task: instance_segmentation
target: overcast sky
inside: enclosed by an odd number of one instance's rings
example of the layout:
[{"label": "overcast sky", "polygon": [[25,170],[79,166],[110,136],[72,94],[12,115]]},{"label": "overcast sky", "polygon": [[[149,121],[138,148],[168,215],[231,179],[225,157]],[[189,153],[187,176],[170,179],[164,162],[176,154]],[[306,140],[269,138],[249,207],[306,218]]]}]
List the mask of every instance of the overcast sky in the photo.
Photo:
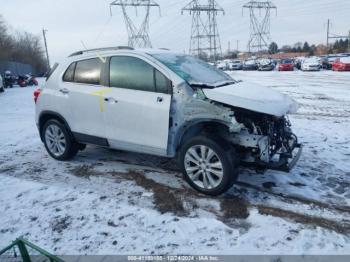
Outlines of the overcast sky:
[{"label": "overcast sky", "polygon": [[[1,0],[0,13],[14,30],[25,30],[40,36],[43,26],[48,30],[47,38],[51,63],[59,60],[77,50],[84,49],[82,42],[89,48],[108,46],[127,45],[127,34],[121,10],[117,7],[113,7],[113,16],[110,16],[109,3],[113,0],[15,0],[7,1]],[[271,38],[280,45],[293,44],[298,41],[307,41],[312,44],[326,43],[326,26],[327,18],[331,19],[332,24],[331,31],[336,34],[348,34],[350,27],[350,0],[273,0],[278,8],[277,16],[272,12],[271,19]],[[151,11],[150,28],[151,41],[154,47],[165,47],[178,51],[188,51],[189,46],[191,23],[191,16],[187,13],[181,15],[181,8],[191,0],[156,0],[161,9],[161,13],[155,8]],[[238,39],[240,50],[246,50],[249,33],[249,15],[247,11],[242,14],[242,5],[249,0],[216,0],[225,10],[225,15],[219,15],[217,19],[223,51],[227,50],[228,42],[231,41],[231,48],[235,48]],[[141,8],[137,17],[134,9],[130,9],[131,16],[139,20],[143,13]]]}]

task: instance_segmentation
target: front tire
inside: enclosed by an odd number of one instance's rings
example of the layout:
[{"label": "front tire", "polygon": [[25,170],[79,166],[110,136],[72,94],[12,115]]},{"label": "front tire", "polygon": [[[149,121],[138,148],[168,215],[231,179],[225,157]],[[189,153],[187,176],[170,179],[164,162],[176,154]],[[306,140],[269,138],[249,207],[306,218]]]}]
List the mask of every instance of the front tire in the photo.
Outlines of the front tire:
[{"label": "front tire", "polygon": [[75,142],[73,137],[71,136],[69,131],[65,125],[55,119],[51,119],[46,122],[44,126],[42,131],[42,135],[45,147],[50,156],[57,160],[63,161],[68,160],[72,158],[76,155],[79,150],[79,144]]},{"label": "front tire", "polygon": [[238,174],[236,166],[237,158],[234,149],[229,146],[225,142],[218,138],[202,136],[197,136],[186,141],[179,151],[179,165],[187,182],[195,189],[200,192],[208,195],[217,196],[227,191],[233,184],[236,181]]}]

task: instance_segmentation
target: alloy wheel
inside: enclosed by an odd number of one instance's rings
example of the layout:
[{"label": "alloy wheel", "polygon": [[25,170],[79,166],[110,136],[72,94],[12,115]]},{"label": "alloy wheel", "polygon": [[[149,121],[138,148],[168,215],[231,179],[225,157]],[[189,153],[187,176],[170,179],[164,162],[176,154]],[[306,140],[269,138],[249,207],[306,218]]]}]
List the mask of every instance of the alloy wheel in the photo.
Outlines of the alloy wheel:
[{"label": "alloy wheel", "polygon": [[51,124],[46,128],[45,133],[45,139],[47,147],[51,153],[57,157],[59,157],[63,155],[66,150],[67,143],[66,138],[63,132],[60,127],[54,124]]},{"label": "alloy wheel", "polygon": [[188,149],[185,155],[184,160],[184,164],[186,172],[189,178],[199,187],[205,189],[212,189],[217,187],[221,182],[223,178],[224,174],[223,166],[222,162],[214,150],[207,146],[203,145],[194,145]]}]

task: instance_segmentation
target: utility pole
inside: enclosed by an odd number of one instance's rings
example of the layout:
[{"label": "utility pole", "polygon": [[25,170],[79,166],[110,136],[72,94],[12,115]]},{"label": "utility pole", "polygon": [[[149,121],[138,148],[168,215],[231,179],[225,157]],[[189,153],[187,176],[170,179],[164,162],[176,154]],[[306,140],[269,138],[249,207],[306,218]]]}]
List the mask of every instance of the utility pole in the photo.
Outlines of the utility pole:
[{"label": "utility pole", "polygon": [[277,7],[270,1],[258,1],[252,0],[247,3],[243,5],[243,9],[249,9],[250,19],[250,35],[248,45],[248,52],[260,52],[265,49],[267,50],[271,42],[270,31],[270,14],[272,9],[275,9],[277,15]]},{"label": "utility pole", "polygon": [[327,48],[329,48],[329,40],[330,26],[330,19],[328,19],[327,24],[327,43],[326,41],[327,45],[326,43]]},{"label": "utility pole", "polygon": [[47,30],[43,28],[43,30],[42,30],[44,42],[46,54],[47,66],[48,71],[50,68],[50,64],[48,50],[47,44],[46,35]]},{"label": "utility pole", "polygon": [[193,0],[183,8],[181,13],[188,11],[192,16],[191,36],[190,45],[190,53],[198,57],[205,55],[203,54],[209,55],[209,60],[215,63],[218,57],[222,55],[221,45],[218,30],[216,19],[217,14],[220,12],[224,14],[224,9],[214,0]]},{"label": "utility pole", "polygon": [[[110,4],[110,8],[113,6],[120,6],[122,10],[128,34],[128,46],[138,48],[151,48],[152,46],[149,35],[149,23],[150,7],[156,7],[160,8],[156,2],[152,0],[115,0]],[[137,28],[129,15],[127,11],[127,7],[133,7],[137,10],[138,7],[145,7],[146,11],[141,26]]]},{"label": "utility pole", "polygon": [[348,34],[349,35],[336,35],[331,33],[330,30],[330,26],[331,24],[329,19],[328,18],[327,27],[327,47],[330,47],[330,39],[348,39],[348,52],[350,52],[350,30]]}]

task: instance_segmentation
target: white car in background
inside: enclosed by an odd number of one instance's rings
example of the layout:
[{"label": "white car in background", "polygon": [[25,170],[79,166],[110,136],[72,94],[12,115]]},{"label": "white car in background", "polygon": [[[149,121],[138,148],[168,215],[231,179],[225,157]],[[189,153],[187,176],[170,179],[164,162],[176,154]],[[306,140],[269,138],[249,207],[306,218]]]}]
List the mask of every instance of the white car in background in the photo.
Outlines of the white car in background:
[{"label": "white car in background", "polygon": [[4,85],[2,76],[0,74],[0,92],[4,92],[5,88],[4,90]]},{"label": "white car in background", "polygon": [[320,71],[322,67],[321,63],[320,58],[314,57],[310,57],[312,58],[306,58],[302,61],[301,68],[302,71]]},{"label": "white car in background", "polygon": [[228,70],[228,66],[229,68],[227,61],[221,61],[217,63],[216,67],[221,70],[226,71],[224,70]]},{"label": "white car in background", "polygon": [[228,69],[231,70],[242,70],[243,68],[243,63],[239,60],[235,60],[228,62]]}]

